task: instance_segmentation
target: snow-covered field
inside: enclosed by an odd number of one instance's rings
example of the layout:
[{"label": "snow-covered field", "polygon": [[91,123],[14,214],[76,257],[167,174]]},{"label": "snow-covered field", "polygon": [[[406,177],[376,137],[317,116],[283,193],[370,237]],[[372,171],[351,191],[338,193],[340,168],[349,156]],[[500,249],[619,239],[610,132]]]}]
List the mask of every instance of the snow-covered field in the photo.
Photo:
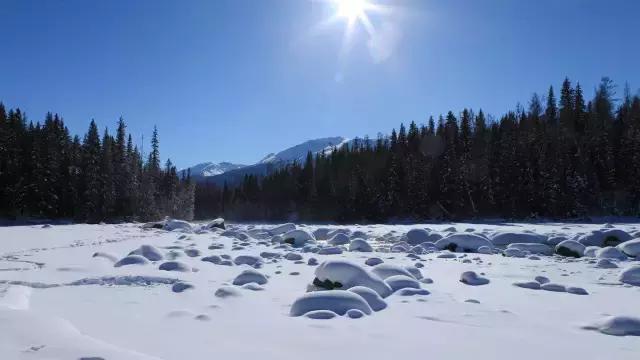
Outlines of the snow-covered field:
[{"label": "snow-covered field", "polygon": [[[639,359],[640,346],[640,279],[639,242],[640,224],[474,224],[331,226],[227,224],[226,230],[175,221],[167,225],[169,229],[143,229],[141,224],[103,225],[25,226],[0,228],[0,359],[346,359]],[[579,258],[551,255],[556,251],[586,256]]]}]

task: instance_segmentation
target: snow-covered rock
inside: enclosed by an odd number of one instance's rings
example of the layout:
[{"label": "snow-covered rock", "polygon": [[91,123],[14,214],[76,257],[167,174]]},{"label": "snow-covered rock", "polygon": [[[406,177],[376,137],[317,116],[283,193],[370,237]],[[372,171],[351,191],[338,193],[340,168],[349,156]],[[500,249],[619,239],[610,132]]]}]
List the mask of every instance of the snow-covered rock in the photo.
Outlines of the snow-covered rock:
[{"label": "snow-covered rock", "polygon": [[268,282],[267,277],[261,273],[252,269],[248,269],[241,272],[233,281],[233,285],[241,286],[250,283],[255,283],[259,285],[263,285]]},{"label": "snow-covered rock", "polygon": [[620,282],[636,286],[640,286],[640,265],[631,265],[620,272],[618,279]]},{"label": "snow-covered rock", "polygon": [[473,271],[466,271],[461,274],[460,281],[461,282],[465,284],[475,286],[488,284],[490,282],[489,279],[480,276]]},{"label": "snow-covered rock", "polygon": [[320,248],[318,252],[316,253],[319,255],[333,255],[342,254],[343,251],[341,247],[335,246],[328,246],[330,247],[326,247]]},{"label": "snow-covered rock", "polygon": [[380,311],[386,308],[388,304],[384,300],[378,293],[371,289],[367,287],[361,286],[356,286],[347,290],[357,294],[361,296],[366,301],[373,311]]},{"label": "snow-covered rock", "polygon": [[250,255],[241,255],[236,257],[233,261],[235,265],[248,265],[255,268],[258,268],[262,266],[263,262],[262,258],[258,256]]},{"label": "snow-covered rock", "polygon": [[312,234],[316,240],[327,240],[330,229],[326,228],[319,228],[315,230],[314,230]]},{"label": "snow-covered rock", "polygon": [[446,249],[457,252],[477,252],[480,247],[485,246],[493,249],[493,245],[491,241],[479,235],[466,233],[455,233],[439,240],[435,244],[440,250]]},{"label": "snow-covered rock", "polygon": [[231,286],[222,286],[216,290],[214,294],[216,297],[223,298],[227,298],[238,297],[242,296],[242,294],[238,288]]},{"label": "snow-covered rock", "polygon": [[193,228],[191,224],[186,221],[182,220],[172,219],[168,219],[164,225],[164,229],[168,231],[175,231],[177,230],[185,232],[193,232]]},{"label": "snow-covered rock", "polygon": [[520,258],[524,257],[529,253],[518,248],[508,248],[503,251],[503,255],[507,257],[511,257]]},{"label": "snow-covered rock", "polygon": [[130,252],[129,255],[138,255],[142,256],[146,258],[150,261],[158,261],[163,259],[164,257],[161,251],[155,247],[151,245],[141,245],[140,247]]},{"label": "snow-covered rock", "polygon": [[400,289],[406,288],[410,288],[419,289],[421,284],[414,278],[409,276],[403,275],[395,275],[389,277],[384,280],[391,288],[393,292],[395,292]]},{"label": "snow-covered rock", "polygon": [[507,246],[507,249],[516,249],[527,252],[531,254],[548,255],[553,255],[553,248],[543,243],[512,243]]},{"label": "snow-covered rock", "polygon": [[355,238],[350,242],[349,247],[349,251],[366,252],[372,252],[373,250],[372,246],[365,240],[361,238]]},{"label": "snow-covered rock", "polygon": [[342,233],[338,233],[328,240],[329,245],[330,244],[336,246],[349,244],[350,240],[349,236],[346,234]]},{"label": "snow-covered rock", "polygon": [[272,228],[268,230],[269,233],[273,235],[281,235],[295,230],[296,229],[296,225],[292,223],[287,223]]},{"label": "snow-covered rock", "polygon": [[521,282],[517,282],[513,283],[514,286],[523,288],[535,290],[539,290],[541,287],[540,283],[535,281],[525,281]]},{"label": "snow-covered rock", "polygon": [[159,270],[168,271],[186,272],[190,272],[191,270],[190,266],[184,263],[177,261],[168,261],[163,263],[159,266]]},{"label": "snow-covered rock", "polygon": [[558,244],[555,248],[555,253],[563,256],[570,257],[576,257],[576,258],[584,256],[585,246],[583,244],[574,240],[565,240]]},{"label": "snow-covered rock", "polygon": [[531,233],[500,232],[495,234],[490,237],[492,244],[498,246],[504,246],[515,243],[532,243],[543,244],[547,242],[547,236]]},{"label": "snow-covered rock", "polygon": [[618,336],[640,336],[640,318],[628,316],[610,316],[608,317],[596,322],[592,325],[585,326],[584,329],[598,331],[604,334]]},{"label": "snow-covered rock", "polygon": [[208,229],[212,229],[216,228],[224,230],[225,228],[226,230],[224,219],[220,218],[216,218],[207,224],[206,226]]},{"label": "snow-covered rock", "polygon": [[372,314],[372,310],[363,297],[353,292],[341,290],[328,290],[323,291],[307,293],[295,300],[291,307],[290,312],[290,316],[302,316],[312,311],[323,310],[331,311],[339,315],[344,315],[348,311],[352,309],[357,309],[368,315]]},{"label": "snow-covered rock", "polygon": [[288,243],[294,247],[302,247],[311,242],[315,242],[315,239],[312,234],[305,230],[292,230],[282,235],[284,243]]},{"label": "snow-covered rock", "polygon": [[375,266],[384,262],[382,259],[375,257],[371,258],[367,258],[369,259],[365,260],[365,264],[369,266]]},{"label": "snow-covered rock", "polygon": [[421,229],[417,228],[418,229],[412,229],[407,232],[406,237],[406,242],[411,245],[418,245],[425,242],[434,242],[440,239],[438,238],[431,237],[431,233],[425,229]]},{"label": "snow-covered rock", "polygon": [[610,260],[608,259],[599,259],[595,265],[596,268],[609,269],[618,268],[618,265]]},{"label": "snow-covered rock", "polygon": [[567,293],[578,295],[587,295],[589,294],[584,288],[571,286],[566,288]]},{"label": "snow-covered rock", "polygon": [[303,259],[303,257],[301,254],[294,252],[289,252],[283,257],[287,260],[292,261],[299,261]]},{"label": "snow-covered rock", "polygon": [[317,310],[313,311],[310,311],[303,315],[309,319],[320,320],[328,320],[334,318],[338,316],[335,312],[327,310]]},{"label": "snow-covered rock", "polygon": [[587,246],[584,251],[584,256],[586,257],[590,257],[595,258],[596,256],[596,252],[602,248],[598,246]]},{"label": "snow-covered rock", "polygon": [[391,288],[379,277],[356,264],[345,260],[329,260],[320,264],[315,271],[316,279],[321,283],[327,281],[333,282],[334,286],[338,283],[337,288],[346,290],[356,286],[362,286],[367,287],[377,292],[383,298],[391,295]]},{"label": "snow-covered rock", "polygon": [[383,280],[388,278],[392,276],[401,275],[410,277],[414,276],[404,267],[398,265],[385,263],[381,263],[381,264],[374,266],[371,270],[372,273],[376,275]]},{"label": "snow-covered rock", "polygon": [[115,266],[113,267],[120,267],[128,265],[145,265],[149,263],[148,259],[142,256],[138,255],[130,255],[121,259],[113,265]]},{"label": "snow-covered rock", "polygon": [[596,258],[601,259],[608,259],[625,260],[627,259],[627,255],[617,248],[608,246],[600,249],[596,252]]},{"label": "snow-covered rock", "polygon": [[632,240],[626,241],[618,245],[617,248],[623,252],[627,255],[631,257],[636,257],[636,258],[640,257],[640,238],[637,238]]},{"label": "snow-covered rock", "polygon": [[565,286],[561,284],[553,283],[549,282],[541,285],[541,289],[544,290],[554,292],[566,292],[566,288]]},{"label": "snow-covered rock", "polygon": [[604,229],[602,230],[595,230],[590,233],[579,238],[577,241],[586,246],[599,246],[603,247],[608,246],[616,246],[623,242],[633,239],[631,235],[625,231],[620,229]]}]

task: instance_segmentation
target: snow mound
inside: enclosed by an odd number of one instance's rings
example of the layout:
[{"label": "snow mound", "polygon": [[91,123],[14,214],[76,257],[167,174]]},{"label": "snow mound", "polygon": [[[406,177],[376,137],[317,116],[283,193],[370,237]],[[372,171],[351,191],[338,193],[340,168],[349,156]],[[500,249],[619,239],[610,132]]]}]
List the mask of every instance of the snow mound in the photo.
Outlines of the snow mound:
[{"label": "snow mound", "polygon": [[478,235],[465,233],[455,234],[451,235],[439,240],[435,244],[440,250],[446,249],[457,252],[477,252],[479,247],[486,246],[492,249],[493,247],[492,242],[485,238]]},{"label": "snow mound", "polygon": [[168,271],[186,272],[190,272],[191,270],[190,266],[184,263],[177,261],[168,261],[163,263],[159,266],[159,270]]},{"label": "snow mound", "polygon": [[553,248],[545,244],[541,243],[512,243],[507,246],[507,249],[516,249],[527,252],[531,254],[548,255],[553,255]]},{"label": "snow mound", "polygon": [[585,246],[583,244],[574,240],[565,240],[558,244],[555,248],[555,253],[567,257],[574,257],[578,258],[584,256]]},{"label": "snow mound", "polygon": [[316,241],[312,234],[304,230],[294,230],[287,232],[283,236],[283,242],[291,245],[294,247],[302,247],[308,243]]},{"label": "snow mound", "polygon": [[449,251],[447,251],[438,255],[437,258],[449,259],[453,258],[457,258],[457,256],[453,253]]},{"label": "snow mound", "polygon": [[217,228],[222,230],[226,229],[225,224],[225,222],[223,218],[217,218],[213,220],[206,225],[206,228],[211,229]]},{"label": "snow mound", "polygon": [[192,257],[197,257],[201,255],[201,252],[197,249],[185,249],[184,252],[187,256]]},{"label": "snow mound", "polygon": [[406,296],[425,295],[429,295],[430,293],[429,291],[425,289],[407,288],[403,288],[398,290],[395,294],[399,296]]},{"label": "snow mound", "polygon": [[242,296],[241,292],[236,288],[231,286],[223,286],[219,288],[215,292],[214,296],[221,298],[238,297]]},{"label": "snow mound", "polygon": [[328,235],[330,230],[327,228],[318,228],[312,232],[313,235],[316,240],[326,240],[328,239]]},{"label": "snow mound", "polygon": [[283,257],[287,260],[294,261],[298,261],[303,259],[302,255],[298,253],[293,252],[289,252]]},{"label": "snow mound", "polygon": [[262,261],[261,257],[257,256],[249,255],[241,255],[236,257],[233,261],[235,265],[247,265],[252,267],[257,268],[261,267],[263,262]]},{"label": "snow mound", "polygon": [[259,285],[263,285],[267,283],[267,279],[265,275],[255,270],[251,269],[248,269],[241,272],[233,281],[233,285],[241,286],[250,283],[255,283]]},{"label": "snow mound", "polygon": [[427,242],[435,242],[441,239],[442,235],[436,233],[432,233],[424,229],[412,229],[407,232],[406,236],[406,240],[408,244],[413,246],[421,244]]},{"label": "snow mound", "polygon": [[395,292],[401,289],[407,288],[420,289],[420,283],[414,278],[409,276],[401,275],[396,275],[388,277],[385,281],[391,288],[393,292]]},{"label": "snow mound", "polygon": [[625,241],[616,247],[627,255],[631,257],[640,257],[640,238],[639,238],[631,240],[627,241]]},{"label": "snow mound", "polygon": [[354,238],[350,243],[349,247],[349,251],[356,252],[372,252],[373,250],[372,246],[365,240],[361,238]]},{"label": "snow mound", "polygon": [[344,315],[348,311],[352,309],[357,309],[368,315],[372,314],[372,309],[362,297],[353,292],[340,290],[329,290],[327,291],[313,292],[307,293],[295,300],[290,311],[290,316],[302,316],[312,311],[323,310],[331,311],[339,315]]},{"label": "snow mound", "polygon": [[633,239],[631,235],[625,231],[618,229],[607,229],[605,230],[597,230],[593,231],[589,234],[582,236],[577,241],[586,246],[616,246],[623,242]]},{"label": "snow mound", "polygon": [[243,289],[254,291],[260,291],[264,290],[264,287],[261,286],[254,282],[250,282],[243,285],[242,286]]},{"label": "snow mound", "polygon": [[608,246],[600,249],[596,252],[596,258],[601,259],[610,259],[625,260],[627,259],[627,255],[617,248]]},{"label": "snow mound", "polygon": [[521,258],[525,257],[528,253],[518,248],[508,248],[503,251],[503,255],[507,257]]},{"label": "snow mound", "polygon": [[124,276],[106,276],[94,278],[84,278],[65,284],[69,286],[106,285],[133,286],[141,286],[164,285],[172,285],[180,281],[179,280],[171,278],[152,276],[137,276],[128,275]]},{"label": "snow mound", "polygon": [[[405,269],[410,273],[412,277],[418,280],[422,279],[423,277],[423,276],[420,270],[415,266],[405,266]],[[416,264],[416,265],[420,264],[421,265],[420,263]]]},{"label": "snow mound", "polygon": [[375,291],[384,298],[391,294],[391,288],[380,278],[354,263],[344,260],[328,260],[319,265],[315,271],[316,279],[320,282],[330,281],[334,283],[340,283],[337,287],[345,290],[357,286],[362,286],[367,287]]},{"label": "snow mound", "polygon": [[361,318],[366,315],[361,311],[356,309],[350,309],[352,310],[348,310],[346,314],[349,318],[353,319],[357,319]]},{"label": "snow mound", "polygon": [[328,241],[329,244],[336,246],[349,244],[350,240],[349,236],[346,234],[342,233],[338,233],[329,240]]},{"label": "snow mound", "polygon": [[550,282],[550,279],[544,276],[537,276],[533,279],[535,279],[535,281],[541,284],[545,284]]},{"label": "snow mound", "polygon": [[618,279],[620,282],[636,286],[640,286],[640,265],[631,265],[620,272]]},{"label": "snow mound", "polygon": [[220,264],[222,260],[220,256],[214,255],[210,255],[212,256],[208,256],[201,258],[201,261],[205,262],[209,262],[215,264]]},{"label": "snow mound", "polygon": [[164,229],[168,231],[175,231],[177,230],[185,232],[193,232],[193,228],[191,224],[183,220],[171,219],[169,219],[164,225]]},{"label": "snow mound", "polygon": [[596,252],[602,248],[598,246],[587,246],[584,251],[584,256],[586,257],[590,257],[595,258],[596,256]]},{"label": "snow mound", "polygon": [[118,267],[130,265],[145,265],[149,263],[149,262],[145,257],[138,255],[130,255],[121,259],[113,265],[115,266],[113,267]]},{"label": "snow mound", "polygon": [[473,271],[466,271],[461,274],[460,281],[461,282],[465,284],[474,286],[485,285],[489,283],[489,279],[480,276]]},{"label": "snow mound", "polygon": [[347,290],[357,294],[363,298],[366,301],[373,311],[380,311],[384,309],[388,306],[387,304],[378,293],[371,289],[367,287],[361,286],[356,286]]},{"label": "snow mound", "polygon": [[384,280],[392,276],[402,275],[413,278],[414,276],[404,267],[398,265],[383,263],[372,267],[371,272],[379,277]]},{"label": "snow mound", "polygon": [[161,251],[155,247],[151,245],[141,245],[140,247],[130,252],[129,255],[139,255],[144,257],[150,261],[158,261],[164,259],[163,255]]},{"label": "snow mound", "polygon": [[497,233],[491,236],[490,239],[493,244],[497,246],[504,246],[516,243],[532,243],[543,244],[547,242],[547,236],[531,233],[500,232],[502,233]]},{"label": "snow mound", "polygon": [[618,265],[608,259],[599,259],[596,264],[595,266],[596,268],[609,269],[618,268]]},{"label": "snow mound", "polygon": [[311,266],[315,266],[318,265],[318,260],[315,258],[312,257],[308,259],[307,264],[307,265]]},{"label": "snow mound", "polygon": [[627,316],[610,316],[591,325],[583,327],[585,329],[598,331],[604,334],[618,336],[640,336],[640,318]]},{"label": "snow mound", "polygon": [[522,282],[517,282],[513,283],[514,286],[523,288],[535,290],[539,290],[541,287],[540,283],[535,281],[526,281]]}]

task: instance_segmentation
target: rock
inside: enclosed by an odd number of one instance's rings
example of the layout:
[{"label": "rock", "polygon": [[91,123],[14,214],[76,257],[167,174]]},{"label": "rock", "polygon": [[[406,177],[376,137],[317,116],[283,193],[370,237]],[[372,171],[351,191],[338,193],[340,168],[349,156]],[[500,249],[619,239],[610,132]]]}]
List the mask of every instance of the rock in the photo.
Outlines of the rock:
[{"label": "rock", "polygon": [[476,272],[471,271],[467,271],[463,273],[462,273],[460,278],[460,282],[461,282],[468,285],[476,286],[488,284],[490,281],[486,278],[480,276],[475,273]]},{"label": "rock", "polygon": [[369,272],[356,264],[345,260],[329,260],[320,264],[315,271],[316,278],[319,284],[324,283],[328,281],[335,285],[340,285],[336,287],[344,290],[357,286],[362,286],[367,287],[375,291],[383,298],[391,295],[391,288],[381,278],[374,274]]},{"label": "rock", "polygon": [[296,225],[292,223],[287,223],[275,227],[267,231],[271,234],[274,235],[281,235],[291,231],[294,231],[296,229]]},{"label": "rock", "polygon": [[411,245],[418,245],[425,242],[430,241],[429,238],[430,232],[424,229],[412,229],[407,232],[406,236],[407,240],[407,243]]},{"label": "rock", "polygon": [[640,238],[639,238],[631,240],[627,241],[626,241],[618,245],[617,248],[625,254],[630,257],[636,257],[636,258],[640,257]]},{"label": "rock", "polygon": [[627,259],[627,255],[617,248],[608,246],[600,249],[596,252],[596,258],[601,259],[610,259],[625,260]]},{"label": "rock", "polygon": [[507,257],[522,258],[526,256],[528,254],[527,253],[517,248],[508,248],[503,251],[503,255]]},{"label": "rock", "polygon": [[182,282],[178,282],[172,285],[172,291],[176,293],[181,293],[186,290],[195,288],[194,287],[194,286],[188,283]]},{"label": "rock", "polygon": [[299,253],[293,252],[289,252],[283,257],[287,260],[294,261],[302,260],[304,258]]},{"label": "rock", "polygon": [[372,252],[373,250],[370,244],[365,240],[361,238],[356,238],[352,240],[351,241],[349,245],[349,251],[354,252]]},{"label": "rock", "polygon": [[141,245],[140,247],[130,252],[129,255],[139,255],[144,257],[150,261],[158,261],[163,259],[164,257],[161,251],[155,247],[151,245]]},{"label": "rock", "polygon": [[596,268],[609,269],[618,268],[618,265],[608,259],[599,259],[595,265]]},{"label": "rock", "polygon": [[330,230],[327,228],[319,228],[315,230],[314,230],[312,234],[316,240],[327,240],[328,238],[328,234]]},{"label": "rock", "polygon": [[318,265],[318,260],[315,258],[312,257],[308,259],[307,264],[307,265],[311,266],[315,266]]},{"label": "rock", "polygon": [[338,316],[337,314],[331,311],[327,310],[314,310],[316,311],[311,311],[303,315],[305,316],[305,317],[316,320],[326,320],[334,318]]},{"label": "rock", "polygon": [[550,282],[550,281],[547,277],[543,276],[536,276],[535,279],[535,281],[541,284],[545,284]]},{"label": "rock", "polygon": [[113,267],[118,267],[130,265],[145,265],[149,263],[148,259],[142,256],[138,255],[130,255],[121,259],[113,265],[115,266]]},{"label": "rock", "polygon": [[477,251],[477,253],[484,254],[492,254],[493,252],[491,247],[487,246],[480,246]]},{"label": "rock", "polygon": [[542,243],[513,243],[508,245],[507,249],[515,249],[532,254],[547,255],[547,256],[552,255],[554,251],[552,247]]},{"label": "rock", "polygon": [[185,249],[184,251],[187,256],[192,257],[197,257],[201,255],[201,252],[197,249]]},{"label": "rock", "polygon": [[414,278],[418,280],[422,279],[423,277],[423,276],[420,270],[415,266],[406,266],[405,268],[412,276]]},{"label": "rock", "polygon": [[407,288],[403,288],[394,293],[399,296],[406,296],[425,295],[429,295],[430,293],[428,290],[424,289]]},{"label": "rock", "polygon": [[342,248],[335,246],[332,246],[328,247],[320,248],[318,252],[316,253],[319,255],[333,255],[342,254],[343,252]]},{"label": "rock", "polygon": [[585,329],[598,331],[604,334],[618,336],[640,336],[640,318],[627,316],[611,316],[597,322],[593,325],[582,327]]},{"label": "rock", "polygon": [[216,255],[212,255],[210,256],[209,256],[201,258],[201,261],[214,263],[215,264],[221,264],[219,263],[223,260],[218,256]]},{"label": "rock", "polygon": [[420,289],[420,283],[414,278],[409,276],[403,275],[396,275],[388,277],[385,281],[391,288],[393,292],[395,292],[401,289],[407,288]]},{"label": "rock", "polygon": [[353,319],[357,319],[362,317],[366,315],[361,311],[356,309],[350,309],[352,310],[348,310],[346,314],[349,318]]},{"label": "rock", "polygon": [[513,283],[513,285],[519,287],[528,289],[539,290],[541,287],[540,283],[535,281],[527,281],[523,282],[517,282]]},{"label": "rock", "polygon": [[382,259],[375,257],[373,258],[368,258],[365,262],[366,265],[371,266],[375,266],[384,262]]},{"label": "rock", "polygon": [[301,316],[310,312],[310,311],[325,310],[331,311],[339,315],[344,315],[348,311],[352,309],[357,309],[368,315],[372,314],[372,309],[362,297],[353,292],[340,290],[329,290],[323,291],[306,293],[294,301],[289,312],[291,316]]},{"label": "rock", "polygon": [[566,287],[563,285],[555,283],[546,283],[541,285],[541,289],[543,290],[555,292],[566,292]]},{"label": "rock", "polygon": [[236,288],[231,286],[223,286],[219,288],[215,291],[215,296],[220,298],[239,297],[242,295],[240,291]]},{"label": "rock", "polygon": [[372,309],[372,310],[377,312],[386,308],[387,304],[378,293],[371,289],[367,287],[361,286],[356,286],[347,290],[357,294],[361,296],[368,304]]},{"label": "rock", "polygon": [[263,285],[268,282],[267,277],[261,273],[253,269],[248,269],[241,272],[233,281],[233,285],[241,286],[250,283],[255,283],[259,285]]},{"label": "rock", "polygon": [[588,295],[589,293],[584,289],[580,287],[567,287],[566,289],[567,293],[569,293],[577,295]]},{"label": "rock", "polygon": [[235,265],[248,265],[252,267],[257,268],[261,267],[263,263],[262,259],[258,256],[248,255],[241,255],[236,257],[233,261]]},{"label": "rock", "polygon": [[349,236],[343,233],[338,233],[332,237],[328,242],[329,244],[334,246],[345,245],[350,243],[350,239]]},{"label": "rock", "polygon": [[440,250],[447,249],[456,252],[477,252],[479,247],[486,246],[493,249],[493,244],[487,239],[478,235],[466,233],[458,233],[451,235],[439,240],[435,244]]},{"label": "rock", "polygon": [[585,246],[577,241],[571,240],[565,240],[558,244],[555,249],[555,253],[561,255],[561,256],[578,258],[584,256]]},{"label": "rock", "polygon": [[620,272],[618,279],[620,282],[636,286],[640,286],[640,265],[631,265]]},{"label": "rock", "polygon": [[191,271],[191,269],[188,265],[178,261],[168,261],[163,263],[159,266],[159,270],[168,271],[189,272]]},{"label": "rock", "polygon": [[260,253],[260,257],[261,257],[265,259],[276,259],[282,257],[282,254],[277,252],[266,252],[266,251]]}]

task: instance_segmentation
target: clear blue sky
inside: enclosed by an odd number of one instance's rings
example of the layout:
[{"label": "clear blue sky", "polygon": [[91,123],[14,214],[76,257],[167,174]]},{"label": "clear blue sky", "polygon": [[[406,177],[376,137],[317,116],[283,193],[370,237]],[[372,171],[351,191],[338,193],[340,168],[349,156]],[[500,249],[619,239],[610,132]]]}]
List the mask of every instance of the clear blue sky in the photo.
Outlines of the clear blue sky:
[{"label": "clear blue sky", "polygon": [[147,140],[154,123],[159,127],[162,157],[169,156],[181,167],[204,161],[255,162],[268,152],[279,150],[311,138],[340,135],[350,137],[388,131],[402,122],[424,122],[428,116],[469,107],[498,115],[520,103],[526,104],[532,92],[545,92],[549,84],[559,85],[564,76],[580,81],[589,96],[602,75],[608,75],[621,85],[628,80],[634,90],[640,87],[640,1],[630,0],[425,0],[383,1],[394,8],[392,12],[369,14],[376,32],[373,37],[358,22],[347,48],[343,44],[346,21],[325,22],[336,12],[333,6],[308,0],[209,0],[205,1],[117,0],[0,0],[0,36],[3,51],[0,57],[0,100],[10,107],[22,107],[32,120],[41,120],[49,109],[62,114],[73,133],[84,133],[91,118],[112,130],[121,114],[137,139],[145,132]]}]

